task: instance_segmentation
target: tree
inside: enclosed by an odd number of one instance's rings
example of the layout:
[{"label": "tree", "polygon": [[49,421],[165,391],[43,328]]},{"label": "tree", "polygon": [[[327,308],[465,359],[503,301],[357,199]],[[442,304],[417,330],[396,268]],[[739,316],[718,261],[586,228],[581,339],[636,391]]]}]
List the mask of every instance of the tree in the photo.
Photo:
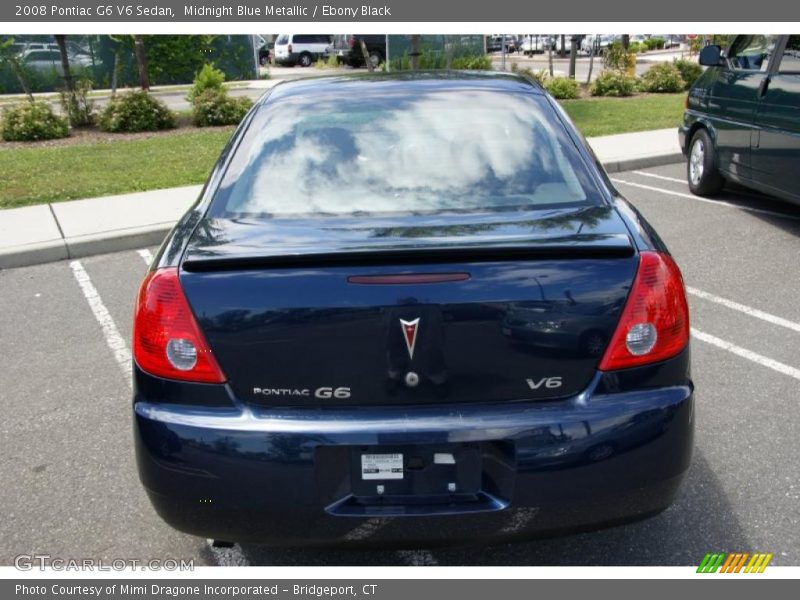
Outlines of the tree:
[{"label": "tree", "polygon": [[147,60],[144,44],[144,39],[142,35],[134,35],[134,51],[136,59],[140,86],[142,90],[149,91],[150,87]]},{"label": "tree", "polygon": [[59,50],[65,89],[68,95],[74,94],[74,84],[69,61],[69,56],[66,47],[66,35],[54,35]]},{"label": "tree", "polygon": [[570,47],[569,76],[571,79],[575,79],[576,64],[577,50],[577,37],[574,33],[570,38]]},{"label": "tree", "polygon": [[588,74],[586,83],[588,86],[591,82],[591,80],[593,69],[593,64],[595,53],[595,47],[599,40],[599,33],[591,39],[591,43],[589,47],[590,60],[589,65]]},{"label": "tree", "polygon": [[10,66],[22,89],[32,103],[34,98],[32,94],[26,73],[14,48],[14,38],[8,38],[0,42],[0,64],[6,63]]},{"label": "tree", "polygon": [[419,48],[419,35],[410,35],[410,46],[411,68],[415,71],[419,69],[419,59],[420,55]]}]

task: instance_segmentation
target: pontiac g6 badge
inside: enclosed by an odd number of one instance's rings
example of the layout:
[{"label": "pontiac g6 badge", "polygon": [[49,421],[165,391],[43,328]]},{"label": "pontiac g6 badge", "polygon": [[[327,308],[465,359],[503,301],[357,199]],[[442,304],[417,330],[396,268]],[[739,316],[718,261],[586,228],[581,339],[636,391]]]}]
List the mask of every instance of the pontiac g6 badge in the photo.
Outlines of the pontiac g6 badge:
[{"label": "pontiac g6 badge", "polygon": [[410,359],[413,359],[413,357],[420,319],[419,317],[411,321],[400,319],[400,322]]}]

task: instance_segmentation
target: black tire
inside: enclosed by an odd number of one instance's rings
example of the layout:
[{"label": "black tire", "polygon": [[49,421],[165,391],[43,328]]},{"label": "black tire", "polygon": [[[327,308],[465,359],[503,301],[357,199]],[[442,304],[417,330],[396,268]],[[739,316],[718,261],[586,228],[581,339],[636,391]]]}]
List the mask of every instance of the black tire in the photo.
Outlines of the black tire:
[{"label": "black tire", "polygon": [[384,62],[384,58],[381,52],[376,50],[369,51],[369,59],[373,67],[373,68],[377,68]]},{"label": "black tire", "polygon": [[301,67],[308,67],[312,65],[313,61],[311,54],[305,52],[300,55],[298,63]]},{"label": "black tire", "polygon": [[702,196],[713,196],[721,191],[725,182],[716,165],[716,150],[710,135],[705,128],[701,128],[696,131],[689,144],[687,155],[687,182],[692,193]]}]

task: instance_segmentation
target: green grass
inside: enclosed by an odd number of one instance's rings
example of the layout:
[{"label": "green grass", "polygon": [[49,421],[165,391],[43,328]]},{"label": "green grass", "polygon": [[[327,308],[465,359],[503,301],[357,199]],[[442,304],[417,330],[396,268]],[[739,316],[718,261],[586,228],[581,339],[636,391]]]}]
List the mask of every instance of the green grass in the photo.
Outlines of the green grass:
[{"label": "green grass", "polygon": [[168,134],[145,139],[73,145],[59,147],[17,148],[0,151],[0,208],[9,208],[42,203],[150,190],[203,183],[231,133],[233,128],[216,129],[212,130]]},{"label": "green grass", "polygon": [[597,98],[561,101],[562,105],[573,121],[586,137],[677,127],[680,123],[683,115],[685,93],[678,94],[657,94],[626,98]]},{"label": "green grass", "polygon": [[[70,145],[61,147],[19,147],[0,151],[0,208],[5,208],[203,183],[231,132],[231,128],[165,134],[146,139]],[[682,115],[684,94],[664,94],[624,98],[596,98],[561,101],[579,129],[588,137],[679,126]]]}]

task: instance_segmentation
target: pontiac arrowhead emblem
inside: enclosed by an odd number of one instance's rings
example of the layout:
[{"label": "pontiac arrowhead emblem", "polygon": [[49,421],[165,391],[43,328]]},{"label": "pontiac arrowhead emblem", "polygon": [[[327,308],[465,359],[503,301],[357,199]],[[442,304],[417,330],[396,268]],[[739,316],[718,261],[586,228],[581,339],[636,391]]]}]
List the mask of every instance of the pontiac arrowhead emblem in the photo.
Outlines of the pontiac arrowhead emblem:
[{"label": "pontiac arrowhead emblem", "polygon": [[420,318],[417,318],[411,321],[400,319],[401,326],[409,355],[410,359],[413,359],[413,356],[416,342]]}]

